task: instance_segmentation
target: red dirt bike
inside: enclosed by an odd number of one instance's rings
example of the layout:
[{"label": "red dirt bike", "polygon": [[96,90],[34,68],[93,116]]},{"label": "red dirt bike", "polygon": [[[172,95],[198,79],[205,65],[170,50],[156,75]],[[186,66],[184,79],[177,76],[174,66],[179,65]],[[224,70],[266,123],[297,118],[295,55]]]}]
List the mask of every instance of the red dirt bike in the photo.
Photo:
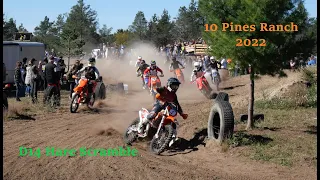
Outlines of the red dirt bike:
[{"label": "red dirt bike", "polygon": [[[156,89],[156,88],[161,87],[161,81],[159,77],[157,76],[155,76],[149,75],[150,89],[150,95],[154,96],[153,97],[154,102],[156,100],[155,95],[157,94]],[[163,77],[163,75],[158,75],[161,77]]]},{"label": "red dirt bike", "polygon": [[174,77],[178,79],[182,84],[185,82],[184,77],[184,73],[183,75],[182,69],[185,69],[183,68],[178,68],[174,70],[170,70],[170,72],[174,72]]},{"label": "red dirt bike", "polygon": [[209,99],[211,99],[211,95],[212,89],[209,84],[207,80],[204,75],[205,75],[205,72],[202,72],[201,76],[196,79],[197,80],[190,82],[192,83],[196,82],[197,84],[198,89],[199,89],[204,96]]},{"label": "red dirt bike", "polygon": [[[77,91],[78,86],[73,90],[75,91],[72,95],[70,106],[70,111],[71,113],[75,113],[81,103],[85,103],[89,109],[92,109],[95,101],[95,91],[96,82],[99,82],[102,78],[103,77],[99,77],[99,79],[95,80],[89,80],[85,78],[80,79],[79,81],[79,85],[82,85],[83,87],[82,91]],[[89,94],[88,87],[89,83],[92,83],[93,85],[93,89],[91,94],[89,98],[88,96]],[[74,76],[71,77],[79,79],[78,77]]]},{"label": "red dirt bike", "polygon": [[[179,124],[176,117],[178,113],[177,107],[174,103],[170,103],[166,102],[165,105],[165,109],[159,112],[155,118],[151,122],[146,119],[149,112],[147,109],[143,108],[139,112],[139,118],[135,119],[132,123],[127,129],[124,136],[125,143],[129,145],[139,138],[143,138],[147,137],[151,139],[150,146],[150,151],[158,155],[165,151],[166,149],[170,148],[175,141],[176,140],[177,130],[176,130]],[[138,136],[138,124],[144,121],[149,121],[144,129],[144,133],[148,136]]]}]

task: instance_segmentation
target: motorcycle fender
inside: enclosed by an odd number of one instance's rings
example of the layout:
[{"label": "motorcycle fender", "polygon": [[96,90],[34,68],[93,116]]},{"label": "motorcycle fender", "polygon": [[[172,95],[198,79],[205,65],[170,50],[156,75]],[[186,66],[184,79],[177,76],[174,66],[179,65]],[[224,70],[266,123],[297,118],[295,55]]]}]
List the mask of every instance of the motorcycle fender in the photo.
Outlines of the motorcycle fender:
[{"label": "motorcycle fender", "polygon": [[163,124],[164,126],[173,122],[175,122],[175,118],[171,116],[167,116],[169,117],[165,117],[167,118],[165,119]]},{"label": "motorcycle fender", "polygon": [[203,89],[202,79],[200,78],[199,78],[196,80],[197,84],[199,90]]},{"label": "motorcycle fender", "polygon": [[143,109],[139,111],[139,115],[140,123],[141,123],[144,122],[142,123],[147,122],[147,120],[148,110],[147,110],[143,108]]}]

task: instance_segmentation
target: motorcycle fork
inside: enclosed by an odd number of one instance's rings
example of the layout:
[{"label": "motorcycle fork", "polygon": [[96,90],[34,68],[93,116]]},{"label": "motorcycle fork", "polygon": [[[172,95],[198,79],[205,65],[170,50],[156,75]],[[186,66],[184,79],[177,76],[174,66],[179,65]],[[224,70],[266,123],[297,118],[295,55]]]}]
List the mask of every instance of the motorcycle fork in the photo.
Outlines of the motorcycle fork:
[{"label": "motorcycle fork", "polygon": [[159,125],[157,131],[155,135],[155,138],[158,138],[161,127],[162,128],[164,120],[165,120],[166,116],[164,114]]}]

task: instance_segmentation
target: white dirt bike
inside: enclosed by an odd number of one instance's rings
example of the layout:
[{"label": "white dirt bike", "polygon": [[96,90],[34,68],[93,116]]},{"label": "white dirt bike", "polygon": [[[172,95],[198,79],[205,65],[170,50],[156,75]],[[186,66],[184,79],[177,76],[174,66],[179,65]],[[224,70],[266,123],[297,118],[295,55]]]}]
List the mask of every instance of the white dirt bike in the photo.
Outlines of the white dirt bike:
[{"label": "white dirt bike", "polygon": [[216,69],[212,69],[211,71],[212,83],[216,86],[216,90],[219,91],[219,85],[221,81],[220,79],[220,75],[218,71]]}]

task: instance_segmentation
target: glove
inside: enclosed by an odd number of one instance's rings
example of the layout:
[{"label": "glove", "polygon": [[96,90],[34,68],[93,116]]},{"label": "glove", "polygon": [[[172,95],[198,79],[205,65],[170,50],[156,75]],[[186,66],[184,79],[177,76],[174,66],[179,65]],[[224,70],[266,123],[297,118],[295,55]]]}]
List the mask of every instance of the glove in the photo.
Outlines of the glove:
[{"label": "glove", "polygon": [[187,119],[188,115],[189,114],[182,114],[180,115],[184,118],[182,119]]}]

